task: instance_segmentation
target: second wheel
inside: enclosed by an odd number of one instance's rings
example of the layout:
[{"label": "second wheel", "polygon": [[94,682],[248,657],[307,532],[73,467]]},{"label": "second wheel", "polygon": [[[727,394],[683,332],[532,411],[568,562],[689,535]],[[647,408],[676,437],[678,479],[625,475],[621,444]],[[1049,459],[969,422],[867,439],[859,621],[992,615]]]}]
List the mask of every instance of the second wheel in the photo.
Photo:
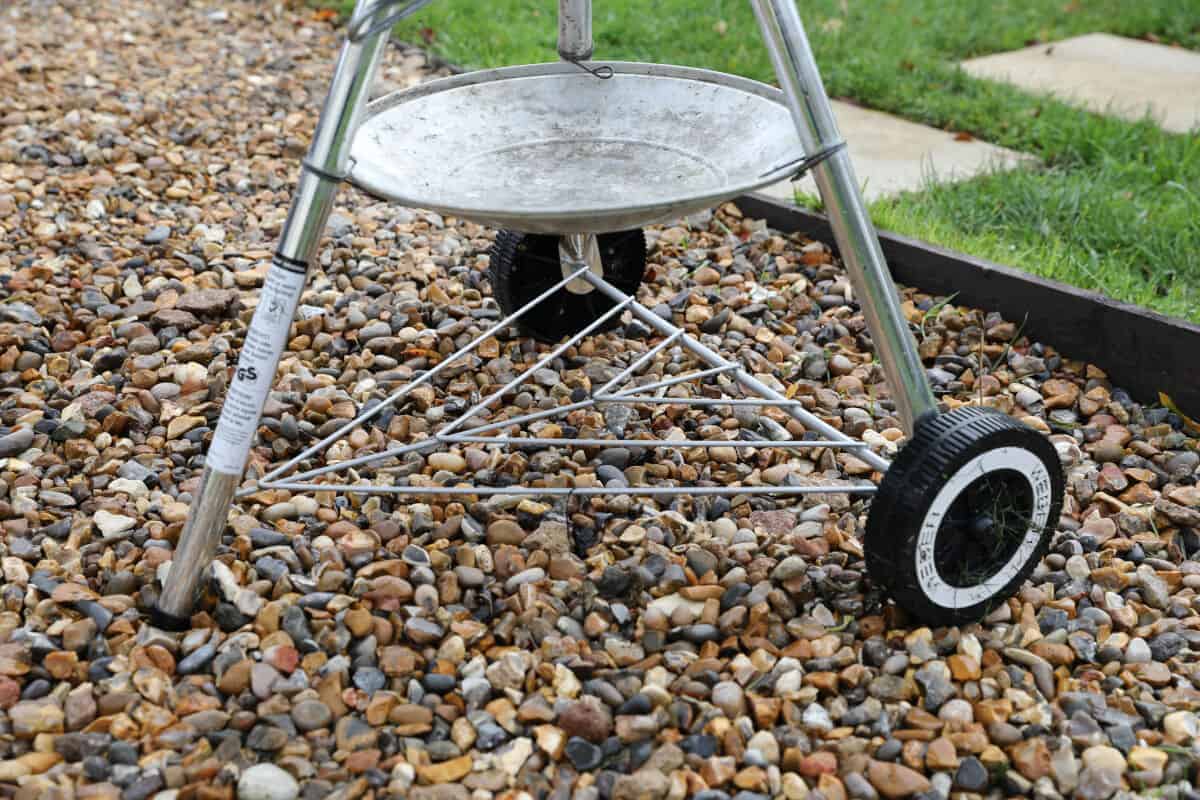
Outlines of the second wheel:
[{"label": "second wheel", "polygon": [[923,419],[887,471],[872,502],[868,518],[865,545],[868,570],[875,581],[888,587],[898,604],[930,625],[956,625],[980,619],[1015,592],[1040,562],[1057,527],[1063,496],[1063,473],[1056,449],[1045,436],[1003,413],[980,407],[964,407]]},{"label": "second wheel", "polygon": [[[506,316],[516,311],[562,280],[558,236],[533,234],[504,230],[498,233],[490,254],[490,277],[495,298]],[[556,342],[581,330],[614,306],[612,299],[597,290],[577,295],[564,287],[525,313],[517,322],[522,332],[544,342]],[[601,234],[596,237],[605,280],[627,294],[635,293],[642,280],[646,265],[646,242],[641,228],[629,231]],[[619,322],[614,314],[597,331],[609,330]]]}]

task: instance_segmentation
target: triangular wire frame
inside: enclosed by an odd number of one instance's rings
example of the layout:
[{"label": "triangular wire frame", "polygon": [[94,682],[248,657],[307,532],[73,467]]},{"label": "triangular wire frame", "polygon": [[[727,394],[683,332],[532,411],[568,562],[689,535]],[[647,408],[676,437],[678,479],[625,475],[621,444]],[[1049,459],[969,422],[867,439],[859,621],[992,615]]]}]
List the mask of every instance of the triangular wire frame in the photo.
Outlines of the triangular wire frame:
[{"label": "triangular wire frame", "polygon": [[[796,495],[837,492],[872,493],[876,486],[866,481],[796,485],[755,484],[731,486],[486,486],[425,484],[403,485],[358,481],[358,469],[400,458],[411,452],[431,453],[456,444],[561,447],[615,447],[683,450],[700,447],[799,449],[828,448],[852,450],[868,461],[880,461],[864,443],[841,434],[805,411],[799,401],[784,397],[749,397],[743,380],[740,397],[728,397],[730,385],[717,385],[722,397],[668,396],[664,393],[673,387],[721,377],[746,375],[738,363],[722,361],[718,365],[638,385],[624,385],[661,354],[690,343],[684,330],[671,326],[660,341],[642,353],[586,399],[495,421],[480,418],[497,402],[617,314],[628,309],[641,318],[653,314],[627,295],[580,331],[547,351],[517,376],[495,390],[426,439],[286,475],[293,468],[325,450],[455,364],[577,277],[612,289],[584,266],[499,322],[365,412],[262,476],[255,487],[243,490],[243,495],[262,489],[282,489],[291,491],[407,495],[474,495],[573,496],[626,494],[640,496],[689,494],[728,496],[746,494]],[[625,404],[782,407],[809,429],[824,428],[825,439],[726,439],[558,438],[506,435],[506,430],[584,410]],[[341,473],[351,474],[355,483],[325,483],[316,481]]]}]

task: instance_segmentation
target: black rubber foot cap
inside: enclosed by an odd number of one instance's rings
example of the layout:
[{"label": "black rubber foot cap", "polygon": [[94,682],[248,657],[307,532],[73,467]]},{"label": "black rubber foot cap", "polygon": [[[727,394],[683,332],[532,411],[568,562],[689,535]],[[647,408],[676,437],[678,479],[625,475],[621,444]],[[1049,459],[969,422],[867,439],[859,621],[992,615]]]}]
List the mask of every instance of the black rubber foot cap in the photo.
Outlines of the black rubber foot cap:
[{"label": "black rubber foot cap", "polygon": [[177,632],[185,631],[191,628],[190,616],[180,616],[168,613],[155,606],[151,609],[150,616],[150,621],[156,627],[162,630]]}]

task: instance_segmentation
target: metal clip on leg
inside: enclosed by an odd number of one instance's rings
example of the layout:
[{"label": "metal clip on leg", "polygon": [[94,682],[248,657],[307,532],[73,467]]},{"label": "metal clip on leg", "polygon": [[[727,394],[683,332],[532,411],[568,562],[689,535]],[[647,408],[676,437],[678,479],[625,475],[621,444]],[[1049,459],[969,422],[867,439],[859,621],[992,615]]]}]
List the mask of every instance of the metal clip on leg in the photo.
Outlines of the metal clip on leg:
[{"label": "metal clip on leg", "polygon": [[798,180],[818,165],[845,148],[846,144],[844,140],[828,146],[816,153],[778,165],[761,174],[761,177],[765,177],[778,171],[795,165],[795,171],[790,178],[791,182]]},{"label": "metal clip on leg", "polygon": [[592,57],[593,51],[591,0],[559,0],[559,23],[558,50],[561,59],[602,80],[611,79],[614,75],[614,70],[608,66],[592,67],[583,63]]}]

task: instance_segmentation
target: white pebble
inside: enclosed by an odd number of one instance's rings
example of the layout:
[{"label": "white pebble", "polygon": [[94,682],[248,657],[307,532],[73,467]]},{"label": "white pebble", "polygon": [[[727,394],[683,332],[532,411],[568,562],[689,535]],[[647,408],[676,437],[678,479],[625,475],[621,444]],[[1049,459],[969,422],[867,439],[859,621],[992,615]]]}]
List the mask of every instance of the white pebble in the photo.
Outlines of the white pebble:
[{"label": "white pebble", "polygon": [[257,764],[243,772],[238,782],[238,800],[295,800],[299,794],[299,787],[296,781],[288,772],[273,764]]}]

